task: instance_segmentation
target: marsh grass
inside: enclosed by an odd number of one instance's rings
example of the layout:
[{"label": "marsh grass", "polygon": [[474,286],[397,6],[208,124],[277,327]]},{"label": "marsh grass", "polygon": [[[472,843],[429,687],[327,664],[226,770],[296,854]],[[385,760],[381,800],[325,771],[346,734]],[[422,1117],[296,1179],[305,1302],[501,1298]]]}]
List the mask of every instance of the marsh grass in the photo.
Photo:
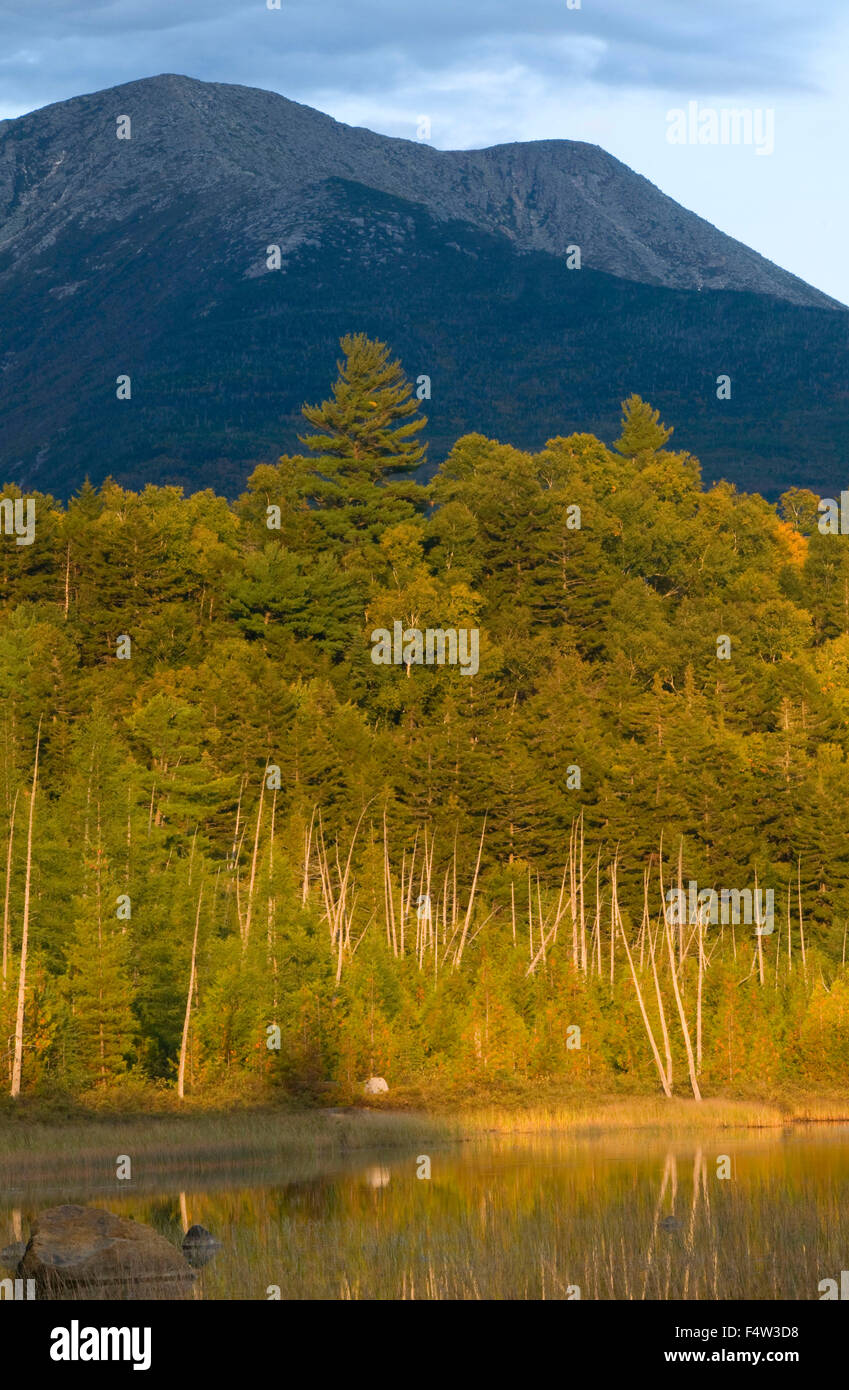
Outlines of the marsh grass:
[{"label": "marsh grass", "polygon": [[640,1131],[695,1134],[717,1130],[777,1130],[796,1123],[849,1121],[849,1100],[837,1097],[806,1097],[769,1102],[716,1098],[697,1103],[684,1098],[638,1097],[565,1100],[557,1095],[539,1103],[481,1105],[419,1110],[401,1108],[415,1098],[401,1095],[379,1105],[302,1110],[229,1110],[218,1113],[197,1110],[184,1114],[81,1114],[59,1121],[43,1118],[0,1118],[0,1180],[33,1183],[67,1174],[93,1180],[114,1172],[117,1154],[130,1154],[135,1165],[146,1171],[193,1173],[250,1165],[315,1166],[361,1151],[394,1153],[473,1142],[495,1135],[586,1135]]},{"label": "marsh grass", "polygon": [[[849,1251],[849,1153],[842,1128],[794,1125],[778,1108],[697,1107],[682,1101],[680,1113],[666,1105],[510,1113],[489,1109],[455,1123],[396,1113],[334,1111],[262,1116],[189,1117],[178,1127],[169,1119],[130,1128],[114,1119],[92,1126],[59,1126],[30,1136],[37,1148],[19,1146],[0,1177],[0,1210],[17,1238],[40,1210],[56,1201],[83,1200],[147,1222],[178,1246],[188,1224],[201,1223],[222,1240],[222,1250],[198,1275],[192,1298],[266,1300],[276,1288],[283,1299],[571,1299],[578,1287],[582,1299],[817,1299],[822,1278],[838,1278]],[[115,1183],[114,1159],[117,1152],[133,1153],[133,1183]],[[733,1159],[731,1180],[717,1180],[717,1161],[725,1153]],[[418,1157],[431,1156],[431,1180],[417,1178]],[[61,1173],[54,1166],[74,1154],[74,1165]]]},{"label": "marsh grass", "polygon": [[505,1110],[499,1106],[485,1108],[463,1116],[463,1122],[473,1132],[510,1133],[563,1133],[576,1134],[642,1130],[669,1133],[684,1132],[689,1133],[729,1128],[740,1129],[778,1128],[788,1123],[790,1117],[776,1106],[742,1101],[708,1100],[698,1104],[692,1100],[659,1098],[620,1100],[604,1103],[581,1103],[571,1106],[560,1104],[531,1108],[517,1112]]},{"label": "marsh grass", "polygon": [[201,1297],[266,1298],[268,1286],[278,1286],[282,1299],[574,1299],[577,1285],[582,1299],[818,1299],[820,1281],[845,1267],[849,1236],[846,1164],[835,1183],[834,1156],[801,1149],[788,1156],[778,1136],[764,1133],[734,1157],[734,1180],[716,1182],[713,1148],[653,1146],[649,1151],[614,1152],[581,1143],[566,1152],[517,1163],[513,1152],[467,1155],[470,1161],[435,1164],[432,1182],[417,1182],[410,1164],[393,1168],[391,1181],[375,1190],[364,1177],[296,1198],[271,1194],[258,1222],[238,1225],[224,1260],[202,1272]]},{"label": "marsh grass", "polygon": [[76,1119],[59,1124],[39,1121],[17,1124],[0,1124],[0,1183],[18,1186],[54,1185],[63,1175],[76,1182],[115,1180],[117,1155],[130,1155],[135,1173],[204,1174],[216,1169],[241,1171],[253,1166],[307,1169],[311,1171],[352,1151],[407,1152],[422,1144],[455,1143],[459,1137],[458,1129],[446,1119],[364,1110],[334,1110],[208,1114],[179,1117],[104,1117],[96,1121]]}]

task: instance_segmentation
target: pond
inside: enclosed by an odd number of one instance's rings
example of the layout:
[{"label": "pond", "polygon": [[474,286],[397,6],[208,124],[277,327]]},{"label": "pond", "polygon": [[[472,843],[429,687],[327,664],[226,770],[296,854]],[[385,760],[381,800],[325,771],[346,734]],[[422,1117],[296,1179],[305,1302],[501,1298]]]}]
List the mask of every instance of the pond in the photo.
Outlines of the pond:
[{"label": "pond", "polygon": [[433,1146],[428,1154],[372,1151],[302,1166],[257,1163],[219,1167],[205,1153],[203,1165],[162,1175],[135,1170],[132,1180],[99,1182],[63,1174],[61,1188],[41,1172],[37,1181],[15,1176],[0,1192],[0,1246],[28,1236],[30,1222],[41,1209],[67,1202],[100,1207],[150,1225],[177,1245],[190,1225],[201,1224],[222,1242],[222,1249],[200,1270],[192,1296],[209,1299],[749,1299],[818,1300],[849,1266],[849,1125],[837,1124],[761,1131],[731,1130],[675,1139],[642,1133],[572,1137],[532,1135]]}]

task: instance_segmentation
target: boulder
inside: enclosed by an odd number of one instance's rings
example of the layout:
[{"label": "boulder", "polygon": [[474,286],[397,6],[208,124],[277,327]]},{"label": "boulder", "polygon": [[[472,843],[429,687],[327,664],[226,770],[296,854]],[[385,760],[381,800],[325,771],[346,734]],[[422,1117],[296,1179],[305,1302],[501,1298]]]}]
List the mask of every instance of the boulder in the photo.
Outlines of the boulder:
[{"label": "boulder", "polygon": [[65,1204],[40,1213],[33,1224],[31,1237],[17,1271],[20,1277],[35,1279],[37,1298],[146,1298],[186,1296],[196,1275],[181,1253],[157,1232],[140,1223],[98,1209]]},{"label": "boulder", "polygon": [[201,1225],[195,1224],[189,1228],[184,1237],[182,1244],[183,1251],[192,1246],[221,1249],[223,1244],[205,1228]]},{"label": "boulder", "polygon": [[193,1225],[185,1235],[182,1244],[183,1255],[194,1268],[201,1267],[208,1263],[222,1247],[222,1243],[201,1225]]},{"label": "boulder", "polygon": [[22,1241],[17,1241],[8,1245],[0,1250],[0,1266],[9,1269],[16,1270],[19,1263],[25,1251],[26,1247]]},{"label": "boulder", "polygon": [[366,1095],[376,1095],[386,1093],[390,1090],[385,1079],[381,1077],[371,1077],[365,1083],[364,1090]]}]

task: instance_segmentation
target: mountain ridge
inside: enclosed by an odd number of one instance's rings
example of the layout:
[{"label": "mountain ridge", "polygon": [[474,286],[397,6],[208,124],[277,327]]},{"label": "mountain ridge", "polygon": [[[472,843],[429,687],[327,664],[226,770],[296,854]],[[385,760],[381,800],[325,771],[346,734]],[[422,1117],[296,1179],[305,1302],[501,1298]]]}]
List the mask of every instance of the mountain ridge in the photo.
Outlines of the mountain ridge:
[{"label": "mountain ridge", "polygon": [[[88,474],[95,482],[110,474],[131,487],[153,481],[238,492],[254,463],[298,450],[301,404],[327,395],[342,333],[360,330],[388,341],[410,376],[429,375],[434,390],[426,405],[432,464],[465,432],[476,431],[531,449],[574,429],[613,439],[621,399],[637,390],[676,427],[675,443],[700,457],[708,480],[720,477],[773,495],[792,482],[824,489],[842,484],[849,415],[849,312],[702,222],[596,146],[554,140],[454,153],[348,126],[274,93],[165,75],[73,99],[15,119],[0,134],[0,472],[3,480],[68,496]],[[716,400],[718,374],[733,376],[733,400]],[[118,375],[132,377],[132,401],[115,400]],[[116,117],[131,116],[132,140],[116,139]],[[564,250],[581,244],[583,268],[570,271]],[[267,266],[268,246],[281,247],[280,270]]]},{"label": "mountain ridge", "polygon": [[[595,144],[564,140],[513,142],[472,150],[446,150],[348,125],[274,92],[232,84],[208,83],[178,74],[161,74],[54,104],[11,121],[0,142],[0,218],[10,218],[8,159],[19,134],[24,144],[31,125],[41,145],[57,119],[89,109],[97,113],[119,96],[140,104],[136,111],[114,112],[134,116],[133,139],[122,143],[104,121],[96,148],[111,152],[113,168],[129,150],[155,153],[161,178],[169,151],[156,136],[182,122],[182,138],[173,142],[170,152],[181,164],[182,179],[201,189],[221,184],[226,164],[238,179],[262,179],[277,186],[288,177],[290,193],[328,177],[348,177],[387,193],[421,203],[441,218],[460,218],[508,236],[519,249],[564,254],[567,245],[581,244],[584,265],[626,278],[678,288],[745,289],[819,307],[845,307],[679,205],[649,181]],[[288,135],[290,146],[273,142],[274,133]],[[146,120],[169,117],[155,132]],[[205,177],[198,166],[199,156],[210,167]],[[286,116],[285,133],[273,127]],[[315,161],[309,171],[301,167],[305,158]],[[222,102],[231,119],[223,121]],[[88,187],[89,166],[82,170]]]}]

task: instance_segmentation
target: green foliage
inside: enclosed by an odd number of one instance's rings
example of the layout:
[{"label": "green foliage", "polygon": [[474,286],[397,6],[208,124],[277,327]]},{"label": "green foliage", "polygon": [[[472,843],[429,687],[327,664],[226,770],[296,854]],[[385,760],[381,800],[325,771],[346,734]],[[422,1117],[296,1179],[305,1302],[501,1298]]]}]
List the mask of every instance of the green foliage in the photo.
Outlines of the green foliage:
[{"label": "green foliage", "polygon": [[[819,535],[809,494],[787,494],[779,511],[722,483],[705,492],[696,460],[664,449],[671,433],[636,395],[626,401],[617,454],[587,433],[555,438],[534,455],[473,434],[458,441],[427,490],[386,477],[419,461],[417,402],[382,344],[350,337],[332,400],[305,410],[318,456],[259,466],[238,503],[170,488],[83,487],[66,509],[38,496],[35,546],[0,541],[1,816],[7,959],[0,1023],[10,1037],[21,936],[26,815],[36,725],[42,717],[42,766],[35,812],[24,1087],[101,1088],[124,1074],[173,1083],[189,1004],[185,1086],[215,1094],[241,1083],[308,1098],[352,1094],[372,1072],[416,1086],[463,1079],[477,1087],[559,1077],[580,1088],[654,1089],[658,1081],[620,933],[611,940],[611,863],[618,853],[620,906],[656,1032],[660,1022],[642,920],[644,872],[657,907],[659,846],[704,887],[760,884],[775,889],[780,933],[766,940],[762,985],[750,937],[724,929],[704,977],[702,1082],[707,1090],[839,1077],[847,1039],[845,940],[849,911],[849,851],[839,822],[849,755],[849,538]],[[392,625],[481,629],[480,671],[472,678],[449,666],[374,666],[369,635]],[[687,1060],[661,940],[658,984],[670,1024],[675,1086],[686,1086]],[[693,946],[678,968],[691,1021],[699,982]],[[195,913],[200,896],[196,969],[189,999]],[[731,661],[717,660],[717,635],[731,636]],[[429,893],[433,918],[419,920],[415,903]],[[133,642],[130,660],[117,657],[122,633]],[[581,1048],[566,1046],[571,1026],[581,1027]]]},{"label": "green foliage", "polygon": [[654,409],[636,394],[632,394],[623,404],[622,423],[622,434],[613,447],[626,458],[635,458],[662,450],[674,431],[659,423],[659,411]]},{"label": "green foliage", "polygon": [[375,482],[386,473],[413,470],[426,458],[426,447],[417,442],[416,437],[426,424],[426,418],[418,414],[419,403],[398,361],[390,362],[387,346],[360,333],[343,337],[340,344],[346,360],[338,362],[339,376],[329,399],[316,406],[305,405],[302,410],[304,416],[319,432],[301,437],[301,442],[322,458],[326,468],[332,459],[331,476],[342,484],[346,479],[367,478]]}]

